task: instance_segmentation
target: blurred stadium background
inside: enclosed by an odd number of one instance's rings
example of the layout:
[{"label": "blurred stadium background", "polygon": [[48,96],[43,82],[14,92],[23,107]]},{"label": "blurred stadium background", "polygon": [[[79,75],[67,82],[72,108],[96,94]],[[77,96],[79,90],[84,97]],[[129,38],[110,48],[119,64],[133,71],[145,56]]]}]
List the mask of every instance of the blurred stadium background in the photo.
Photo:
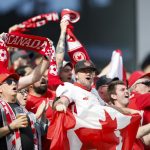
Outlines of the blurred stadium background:
[{"label": "blurred stadium background", "polygon": [[[7,32],[9,27],[15,24],[21,23],[23,21],[29,18],[42,13],[46,13],[54,11],[60,13],[62,9],[67,8],[75,10],[80,12],[81,18],[79,22],[75,24],[75,34],[80,41],[85,47],[90,55],[93,61],[99,68],[103,68],[104,66],[108,64],[111,58],[112,51],[116,49],[121,49],[123,52],[124,63],[127,70],[132,71],[139,68],[141,63],[150,50],[149,41],[150,32],[149,29],[150,25],[149,12],[150,0],[139,1],[141,0],[0,0],[0,32]],[[44,36],[51,38],[56,46],[59,36],[60,30],[59,23],[55,23],[49,22],[47,25],[37,29],[34,29],[28,33]]]}]

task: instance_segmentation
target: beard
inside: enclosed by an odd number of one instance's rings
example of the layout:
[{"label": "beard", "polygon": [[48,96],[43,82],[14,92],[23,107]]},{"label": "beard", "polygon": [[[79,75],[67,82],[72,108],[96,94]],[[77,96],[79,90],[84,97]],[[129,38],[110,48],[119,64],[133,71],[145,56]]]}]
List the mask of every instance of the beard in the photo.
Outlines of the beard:
[{"label": "beard", "polygon": [[43,86],[35,87],[36,86],[33,87],[36,93],[39,94],[43,95],[44,94],[47,92],[47,85]]}]

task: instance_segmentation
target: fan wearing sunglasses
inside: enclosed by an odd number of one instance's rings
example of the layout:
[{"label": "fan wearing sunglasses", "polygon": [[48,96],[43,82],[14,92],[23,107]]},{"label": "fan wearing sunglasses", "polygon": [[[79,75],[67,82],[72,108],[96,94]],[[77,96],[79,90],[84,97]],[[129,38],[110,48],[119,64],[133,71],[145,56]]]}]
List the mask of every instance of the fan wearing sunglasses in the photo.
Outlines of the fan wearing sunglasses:
[{"label": "fan wearing sunglasses", "polygon": [[[18,90],[18,85],[19,77],[17,74],[13,73],[6,72],[2,74],[0,74],[0,148],[1,150],[18,149],[24,149],[33,150],[37,147],[39,147],[38,142],[38,137],[37,139],[38,133],[37,135],[38,131],[36,130],[35,123],[34,119],[30,116],[28,111],[21,106],[17,101],[17,98],[16,98]],[[46,107],[46,103],[43,103],[40,109],[44,108]],[[20,113],[19,117],[17,117],[17,113],[18,114]],[[19,110],[19,112],[15,111]],[[20,111],[21,109],[22,111],[21,113]]]},{"label": "fan wearing sunglasses", "polygon": [[[129,89],[131,92],[130,102],[128,106],[130,108],[140,110],[144,110],[143,119],[143,125],[150,123],[150,73],[145,73],[141,71],[135,71],[130,77],[128,81],[129,85]],[[148,135],[144,137],[145,150],[150,149],[150,134],[148,134]]]}]

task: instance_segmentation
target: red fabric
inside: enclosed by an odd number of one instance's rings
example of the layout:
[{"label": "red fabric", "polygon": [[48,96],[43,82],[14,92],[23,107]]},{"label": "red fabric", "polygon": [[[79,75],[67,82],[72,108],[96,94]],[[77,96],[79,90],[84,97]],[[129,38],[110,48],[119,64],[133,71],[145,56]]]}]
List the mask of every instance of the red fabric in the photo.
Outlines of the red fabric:
[{"label": "red fabric", "polygon": [[136,140],[133,146],[133,150],[144,150],[144,146],[141,140],[140,139],[136,139]]},{"label": "red fabric", "polygon": [[24,32],[28,30],[29,29],[39,27],[44,25],[49,21],[58,21],[59,17],[57,13],[53,12],[54,13],[41,14],[32,18],[29,19],[17,25],[16,24],[16,29],[12,31],[11,30],[11,34],[13,32]]},{"label": "red fabric", "polygon": [[130,104],[129,102],[128,108],[130,108],[138,110],[144,110],[143,120],[143,124],[145,124],[150,123],[150,116],[149,118],[150,114],[150,93],[143,94],[135,93],[135,92],[131,94],[132,96],[130,99]]},{"label": "red fabric", "polygon": [[130,76],[128,80],[128,84],[130,88],[138,79],[145,77],[143,76],[149,76],[150,78],[150,73],[145,73],[142,71],[136,71],[134,72],[130,75]]},{"label": "red fabric", "polygon": [[[47,90],[49,91],[43,96],[39,97],[34,96],[30,94],[28,95],[26,107],[28,111],[30,111],[34,113],[36,113],[38,107],[42,102],[42,101],[47,99],[48,98],[52,100],[52,98],[53,100],[55,96],[51,91]],[[42,139],[42,150],[47,150],[49,148],[50,144],[50,140],[48,140],[46,136],[43,136]],[[53,112],[52,108],[50,107],[49,107],[46,112],[46,116],[50,121],[52,120]]]},{"label": "red fabric", "polygon": [[68,54],[71,60],[71,61],[75,66],[76,62],[83,60],[90,60],[90,58],[85,48],[84,47],[79,41],[76,37],[73,32],[73,27],[71,23],[76,23],[78,20],[79,22],[80,16],[78,12],[67,9],[64,9],[61,13],[61,21],[69,21],[70,24],[67,27],[67,37],[66,41],[67,39],[68,50]]},{"label": "red fabric", "polygon": [[[88,54],[86,49],[84,47],[78,40],[73,33],[72,29],[68,26],[67,31],[68,40],[67,38],[68,49],[68,54],[71,60],[74,65],[79,61],[84,60],[90,60],[90,58]],[[71,46],[72,44],[74,46]],[[77,46],[76,44],[77,42]],[[71,50],[70,48],[71,47]]]},{"label": "red fabric", "polygon": [[55,112],[54,117],[52,121],[49,129],[48,130],[47,135],[48,139],[51,139],[52,140],[50,148],[50,150],[69,150],[70,148],[69,149],[69,144],[67,138],[67,132],[65,132],[69,129],[73,128],[75,126],[75,122],[76,122],[74,117],[70,111],[68,109],[66,113],[67,114],[59,112]]},{"label": "red fabric", "polygon": [[9,33],[11,34],[7,33],[3,33],[5,34],[2,34],[2,38],[4,41],[6,45],[6,46],[11,47],[15,47],[27,50],[32,50],[41,54],[42,55],[47,56],[51,56],[52,54],[52,43],[50,43],[50,42],[47,38],[38,36],[24,34],[18,33]]},{"label": "red fabric", "polygon": [[[78,12],[68,9],[63,9],[61,13],[62,20],[60,21],[65,21],[67,19],[72,23],[74,23],[78,22],[80,18],[80,14]],[[68,16],[67,17],[67,18],[64,17]]]},{"label": "red fabric", "polygon": [[[43,100],[47,100],[48,97],[51,101],[52,100],[54,99],[54,96],[49,90],[45,95],[40,97],[34,96],[30,94],[28,94],[26,107],[28,111],[30,111],[34,113],[36,113],[37,109],[42,102]],[[46,112],[46,116],[50,121],[52,118],[53,111],[52,108],[49,107]]]},{"label": "red fabric", "polygon": [[134,114],[130,116],[132,116],[131,122],[127,127],[122,129],[121,132],[123,139],[123,146],[122,150],[128,150],[126,149],[131,150],[132,150],[134,144],[136,140],[136,136],[140,123],[140,118],[139,120],[140,116],[138,114]]},{"label": "red fabric", "polygon": [[54,91],[55,91],[60,84],[64,84],[63,83],[60,78],[59,76],[55,76],[51,74],[48,74],[48,85],[49,89],[50,89]]},{"label": "red fabric", "polygon": [[[81,150],[93,149],[102,150],[107,150],[111,149],[112,150],[116,150],[116,146],[119,142],[119,141],[118,137],[114,134],[114,132],[117,128],[117,124],[116,120],[112,120],[108,113],[106,113],[106,121],[99,120],[102,125],[102,129],[85,128],[83,127],[76,130],[75,131],[76,134],[82,143],[82,147]],[[47,135],[49,139],[53,140],[52,141],[50,149],[53,150],[57,150],[59,149],[64,150],[69,150],[68,142],[66,140],[66,130],[67,130],[74,127],[75,125],[75,119],[73,115],[68,110],[66,114],[57,112],[56,113],[52,121]],[[139,126],[140,120],[140,116],[137,114],[133,114],[132,117],[131,123],[125,128],[124,128],[120,131],[123,138],[122,140],[123,144],[123,146],[122,150],[132,150],[133,143],[134,143],[137,130]]]},{"label": "red fabric", "polygon": [[3,70],[8,68],[9,57],[9,53],[8,53],[6,45],[4,41],[2,40],[0,40],[0,72],[3,72]]}]

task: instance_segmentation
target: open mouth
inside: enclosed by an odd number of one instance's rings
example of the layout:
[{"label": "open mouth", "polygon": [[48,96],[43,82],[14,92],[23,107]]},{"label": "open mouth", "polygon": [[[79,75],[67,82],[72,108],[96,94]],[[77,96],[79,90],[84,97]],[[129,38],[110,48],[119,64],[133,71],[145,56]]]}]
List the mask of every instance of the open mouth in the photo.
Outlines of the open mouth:
[{"label": "open mouth", "polygon": [[90,77],[86,77],[87,81],[88,80],[92,79]]},{"label": "open mouth", "polygon": [[47,84],[46,80],[42,80],[41,85],[46,85]]},{"label": "open mouth", "polygon": [[22,99],[25,101],[28,99],[26,98]]},{"label": "open mouth", "polygon": [[126,95],[125,98],[129,98],[129,95]]},{"label": "open mouth", "polygon": [[17,91],[17,88],[15,87],[11,90],[16,91]]}]

